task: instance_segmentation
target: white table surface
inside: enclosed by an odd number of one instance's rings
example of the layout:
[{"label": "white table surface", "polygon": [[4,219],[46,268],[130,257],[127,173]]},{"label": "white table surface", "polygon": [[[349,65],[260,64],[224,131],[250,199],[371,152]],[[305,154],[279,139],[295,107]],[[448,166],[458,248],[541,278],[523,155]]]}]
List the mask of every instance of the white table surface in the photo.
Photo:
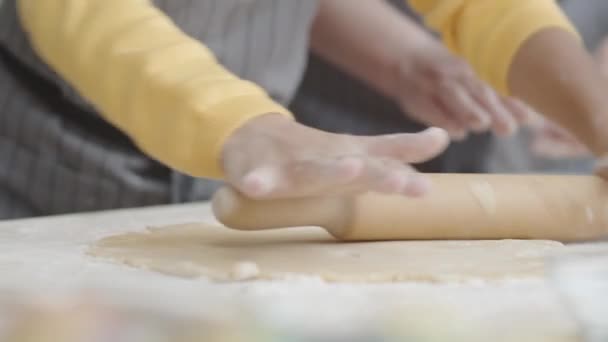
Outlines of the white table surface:
[{"label": "white table surface", "polygon": [[215,223],[207,203],[191,204],[115,211],[1,222],[0,227],[0,291],[23,291],[29,293],[68,294],[88,290],[125,305],[148,308],[174,314],[227,317],[246,308],[262,319],[282,327],[297,329],[334,329],[363,328],[375,319],[392,318],[420,326],[428,325],[429,336],[440,331],[471,341],[485,329],[494,333],[499,341],[576,341],[577,327],[552,286],[543,278],[488,284],[483,283],[453,284],[408,283],[364,285],[325,283],[317,279],[296,279],[278,282],[213,283],[205,279],[181,279],[93,258],[85,254],[86,247],[100,238],[130,231],[142,231],[145,227],[197,222]]}]

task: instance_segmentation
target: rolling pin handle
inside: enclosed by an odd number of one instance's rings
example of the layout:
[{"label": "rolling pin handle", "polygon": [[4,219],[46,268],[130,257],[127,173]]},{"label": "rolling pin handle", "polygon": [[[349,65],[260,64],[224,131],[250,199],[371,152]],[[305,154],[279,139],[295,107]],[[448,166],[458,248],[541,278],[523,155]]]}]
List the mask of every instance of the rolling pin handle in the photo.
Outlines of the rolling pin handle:
[{"label": "rolling pin handle", "polygon": [[336,197],[257,200],[252,200],[230,187],[223,187],[216,192],[212,199],[212,211],[217,220],[228,228],[240,230],[260,230],[307,226],[317,226],[325,229],[334,236],[339,236],[346,225],[345,221],[347,210],[347,199]]}]

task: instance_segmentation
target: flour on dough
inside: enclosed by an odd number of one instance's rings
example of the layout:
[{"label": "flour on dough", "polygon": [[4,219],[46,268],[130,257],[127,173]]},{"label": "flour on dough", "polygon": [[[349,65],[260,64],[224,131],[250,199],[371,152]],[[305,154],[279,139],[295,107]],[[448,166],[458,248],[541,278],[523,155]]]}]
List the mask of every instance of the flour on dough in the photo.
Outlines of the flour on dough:
[{"label": "flour on dough", "polygon": [[230,230],[223,227],[200,224],[192,224],[152,229],[139,233],[130,233],[106,238],[91,246],[88,254],[136,267],[182,277],[207,277],[220,281],[238,281],[256,279],[284,279],[303,276],[318,277],[330,282],[380,282],[413,281],[441,282],[445,281],[468,282],[473,280],[494,281],[542,277],[544,272],[544,256],[564,248],[560,242],[533,240],[470,241],[394,241],[372,242],[338,242],[321,229],[312,227],[254,232],[246,232]]}]

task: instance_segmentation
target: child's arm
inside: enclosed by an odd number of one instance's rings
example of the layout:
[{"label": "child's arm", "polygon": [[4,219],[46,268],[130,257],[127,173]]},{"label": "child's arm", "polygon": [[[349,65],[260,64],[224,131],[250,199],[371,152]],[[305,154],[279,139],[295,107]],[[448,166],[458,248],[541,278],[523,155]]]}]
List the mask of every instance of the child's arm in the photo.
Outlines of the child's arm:
[{"label": "child's arm", "polygon": [[593,57],[584,50],[577,39],[571,33],[558,29],[547,29],[534,35],[522,45],[513,62],[509,77],[510,88],[514,94],[535,106],[537,110],[569,130],[598,157],[604,157],[608,150],[608,83]]},{"label": "child's arm", "polygon": [[526,101],[541,113],[561,124],[572,132],[599,157],[608,151],[608,99],[605,95],[608,87],[590,55],[585,51],[575,30],[553,0],[411,0],[412,6],[424,16],[427,24],[439,32],[450,49],[470,61],[480,76],[489,82],[504,94],[513,94]]},{"label": "child's arm", "polygon": [[194,176],[223,177],[219,158],[225,139],[248,119],[267,113],[280,113],[289,115],[288,111],[271,100],[260,87],[235,77],[220,65],[205,46],[180,31],[170,19],[146,0],[18,0],[19,14],[34,48],[43,59],[86,98],[93,103],[107,120],[128,134],[144,152],[174,168]]}]

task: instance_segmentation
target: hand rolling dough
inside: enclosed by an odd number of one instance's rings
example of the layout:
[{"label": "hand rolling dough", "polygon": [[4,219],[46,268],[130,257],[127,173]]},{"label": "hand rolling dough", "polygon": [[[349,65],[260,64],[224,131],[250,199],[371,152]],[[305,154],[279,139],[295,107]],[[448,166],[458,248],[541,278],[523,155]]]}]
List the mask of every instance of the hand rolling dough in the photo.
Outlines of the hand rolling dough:
[{"label": "hand rolling dough", "polygon": [[564,247],[560,242],[533,240],[474,241],[403,241],[351,243],[337,242],[322,229],[309,227],[255,232],[232,231],[222,227],[198,224],[149,229],[145,232],[113,236],[99,241],[89,251],[90,255],[106,258],[136,267],[184,277],[206,276],[216,280],[224,281],[258,279],[283,279],[292,276],[312,276],[335,282],[450,281],[518,279],[543,276],[543,256]]}]

